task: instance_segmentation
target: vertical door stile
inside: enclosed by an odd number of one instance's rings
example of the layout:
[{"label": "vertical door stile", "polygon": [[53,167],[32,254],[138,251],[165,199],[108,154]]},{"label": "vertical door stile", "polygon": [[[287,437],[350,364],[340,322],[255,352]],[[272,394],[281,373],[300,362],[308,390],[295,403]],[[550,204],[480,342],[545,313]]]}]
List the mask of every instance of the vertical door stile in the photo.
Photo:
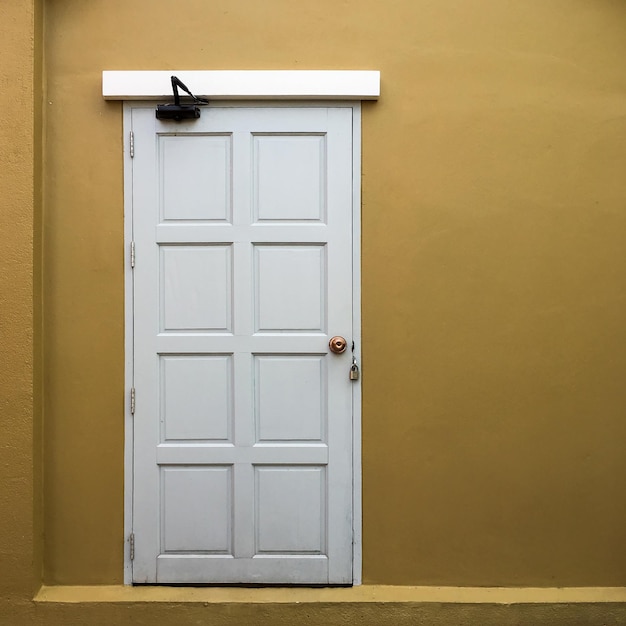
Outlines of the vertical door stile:
[{"label": "vertical door stile", "polygon": [[[349,387],[349,365],[351,361],[352,329],[352,288],[346,289],[346,285],[352,285],[352,245],[346,246],[346,240],[352,241],[352,211],[344,211],[343,207],[352,205],[352,109],[329,109],[329,127],[327,149],[327,157],[332,159],[332,166],[327,166],[329,195],[328,202],[329,236],[328,255],[328,266],[333,269],[328,278],[328,302],[342,302],[349,315],[337,315],[340,320],[337,325],[349,340],[346,352],[348,364],[335,359],[330,359],[329,381],[347,379]],[[352,546],[341,540],[336,542],[335,537],[343,537],[352,532],[351,519],[348,530],[344,516],[347,501],[352,502],[352,394],[345,394],[341,385],[331,385],[329,389],[328,402],[336,416],[350,415],[350,420],[338,419],[329,419],[329,438],[335,445],[329,447],[329,465],[332,469],[332,487],[328,493],[328,524],[346,525],[336,533],[329,532],[329,579],[349,583],[352,579],[352,571],[347,572],[342,564],[352,559]]]},{"label": "vertical door stile", "polygon": [[[237,386],[234,400],[235,408],[235,415],[242,418],[234,420],[235,446],[239,448],[250,448],[253,444],[253,367],[250,346],[243,343],[252,333],[253,302],[252,273],[252,251],[249,239],[249,229],[251,210],[251,142],[247,129],[237,127],[233,134],[233,180],[238,181],[233,190],[233,222],[235,230],[234,241],[235,252],[234,259],[234,286],[235,306],[234,333],[239,345],[238,351],[235,355],[235,380],[247,382]],[[254,554],[253,498],[253,470],[251,465],[236,459],[234,467],[235,487],[234,496],[234,557],[251,559]]]},{"label": "vertical door stile", "polygon": [[133,134],[141,138],[141,149],[133,160],[133,234],[136,244],[142,252],[142,262],[137,264],[133,272],[134,290],[134,386],[142,396],[141,405],[135,407],[133,426],[134,435],[133,476],[133,527],[135,538],[134,543],[133,582],[151,582],[156,580],[156,554],[160,548],[159,477],[155,457],[159,429],[157,399],[158,375],[155,335],[158,331],[158,315],[160,310],[158,282],[158,249],[154,242],[151,215],[158,203],[155,175],[157,162],[155,126],[154,120],[141,109],[132,111]]}]

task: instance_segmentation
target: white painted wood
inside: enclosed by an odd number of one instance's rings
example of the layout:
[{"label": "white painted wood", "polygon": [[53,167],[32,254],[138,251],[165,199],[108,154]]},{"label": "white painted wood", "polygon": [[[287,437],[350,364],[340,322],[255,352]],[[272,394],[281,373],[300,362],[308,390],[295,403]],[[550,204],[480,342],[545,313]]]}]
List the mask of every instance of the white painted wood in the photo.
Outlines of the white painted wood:
[{"label": "white painted wood", "polygon": [[176,553],[207,553],[232,554],[233,515],[232,496],[232,466],[213,466],[168,466],[161,468],[161,554]]},{"label": "white painted wood", "polygon": [[326,554],[326,490],[327,484],[324,467],[299,467],[255,466],[255,501],[256,555],[273,554]]},{"label": "white painted wood", "polygon": [[238,99],[341,100],[376,100],[380,94],[380,72],[369,70],[178,70],[156,71],[106,71],[102,72],[102,91],[104,99],[115,100],[146,100],[172,97],[170,76],[175,75],[196,95],[215,100],[222,99]]},{"label": "white painted wood", "polygon": [[162,441],[231,441],[233,410],[233,397],[232,355],[204,356],[162,355],[159,387],[161,395],[160,405],[162,429]]},{"label": "white painted wood", "polygon": [[257,383],[255,390],[255,422],[257,430],[257,442],[279,441],[325,441],[326,425],[326,355],[309,355],[305,356],[291,355],[261,355],[255,357],[255,379]]},{"label": "white painted wood", "polygon": [[354,346],[354,355],[357,359],[360,369],[360,378],[352,387],[353,437],[353,585],[360,585],[362,581],[362,459],[361,444],[362,384],[364,367],[362,358],[361,341],[361,184],[361,103],[353,104],[353,158],[352,162],[353,174],[352,255],[353,305],[352,311]]},{"label": "white painted wood", "polygon": [[198,331],[232,331],[232,244],[223,245],[160,245],[160,291],[162,300],[161,309],[161,332],[173,331],[185,332]]},{"label": "white painted wood", "polygon": [[306,464],[328,464],[330,456],[328,445],[324,444],[314,444],[294,443],[284,444],[277,442],[272,444],[265,442],[250,446],[223,444],[184,444],[174,445],[170,443],[158,444],[154,456],[158,464],[209,464],[213,462],[223,465],[233,461],[234,455],[237,462],[248,464],[258,463],[263,464],[282,463],[292,465],[301,463]]},{"label": "white painted wood", "polygon": [[[352,404],[354,384],[347,380],[351,354],[329,355],[327,344],[331,333],[353,338],[352,299],[353,107],[251,108],[215,108],[197,122],[175,125],[178,145],[188,138],[198,158],[213,158],[199,147],[198,137],[231,136],[232,214],[231,223],[213,222],[200,212],[179,221],[164,211],[161,159],[172,144],[172,125],[155,121],[153,108],[132,108],[135,151],[133,162],[133,225],[137,251],[134,290],[135,383],[138,401],[134,420],[134,504],[135,558],[132,575],[135,582],[243,582],[340,584],[352,582]],[[291,151],[282,176],[268,168],[263,175],[275,179],[264,183],[267,197],[286,198],[295,189],[284,181],[299,177],[304,184],[324,182],[322,220],[310,221],[308,210],[261,223],[256,195],[254,141],[258,137],[294,137],[293,142],[276,141]],[[290,150],[302,137],[324,137],[325,158],[312,159],[308,149]],[[227,498],[222,476],[228,475],[231,487]],[[232,370],[232,393],[223,391]],[[307,408],[290,419],[298,407],[298,399]]]},{"label": "white painted wood", "polygon": [[161,191],[161,221],[221,221],[230,222],[232,212],[231,201],[232,189],[231,166],[231,136],[213,136],[179,137],[174,135],[163,137],[160,143],[161,152],[159,156]]},{"label": "white painted wood", "polygon": [[327,254],[325,245],[265,245],[255,244],[254,248],[255,282],[255,328],[256,332],[287,331],[316,331],[325,332]]},{"label": "white painted wood", "polygon": [[310,584],[311,579],[320,580],[327,578],[328,560],[326,556],[313,554],[300,556],[296,555],[279,555],[267,554],[257,555],[250,559],[233,557],[228,555],[183,554],[178,555],[162,554],[157,557],[158,579],[160,583],[183,584],[192,584],[206,577],[206,571],[219,571],[219,579],[210,582],[218,584],[233,584],[245,579],[251,584],[284,584],[285,568],[289,569],[289,584]]},{"label": "white painted wood", "polygon": [[130,544],[130,538],[133,531],[133,461],[134,447],[133,434],[134,426],[130,400],[131,390],[134,386],[134,313],[133,302],[134,288],[133,271],[130,252],[133,238],[132,201],[133,188],[132,183],[132,161],[129,148],[130,132],[132,125],[132,112],[130,107],[125,104],[123,112],[124,131],[123,129],[124,163],[124,268],[125,288],[124,292],[125,302],[125,378],[124,439],[125,443],[124,460],[124,584],[131,584],[133,578]]},{"label": "white painted wood", "polygon": [[[286,222],[308,220],[323,221],[325,213],[325,191],[326,187],[325,172],[326,144],[324,135],[294,136],[271,135],[254,137],[254,181],[255,187],[254,204],[256,221]],[[290,177],[284,178],[284,171],[290,171]],[[276,185],[275,180],[283,178],[280,185]],[[297,169],[290,166],[294,163],[298,163]]]}]

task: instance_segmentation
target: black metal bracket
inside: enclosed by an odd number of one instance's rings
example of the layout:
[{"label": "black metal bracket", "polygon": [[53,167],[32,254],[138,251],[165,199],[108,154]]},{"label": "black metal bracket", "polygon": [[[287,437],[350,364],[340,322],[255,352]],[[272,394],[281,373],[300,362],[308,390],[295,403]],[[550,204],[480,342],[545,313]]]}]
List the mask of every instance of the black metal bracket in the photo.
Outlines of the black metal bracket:
[{"label": "black metal bracket", "polygon": [[[175,76],[171,76],[171,81],[174,98],[174,104],[170,104],[158,105],[156,109],[156,118],[162,120],[170,120],[179,121],[191,119],[196,119],[200,117],[200,110],[196,104],[203,105],[209,105],[209,100],[194,96],[179,78]],[[193,100],[194,104],[188,105],[182,105],[180,102],[180,96],[178,90],[179,87],[189,95]]]}]

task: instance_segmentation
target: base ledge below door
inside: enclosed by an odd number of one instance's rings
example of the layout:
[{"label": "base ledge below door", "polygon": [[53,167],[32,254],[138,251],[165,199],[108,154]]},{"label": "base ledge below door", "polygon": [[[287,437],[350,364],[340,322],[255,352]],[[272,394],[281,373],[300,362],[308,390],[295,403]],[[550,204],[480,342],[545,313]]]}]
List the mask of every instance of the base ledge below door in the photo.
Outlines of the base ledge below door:
[{"label": "base ledge below door", "polygon": [[408,604],[424,603],[449,604],[490,604],[495,605],[530,604],[594,604],[601,603],[624,604],[626,610],[626,587],[509,588],[505,587],[454,587],[367,585],[343,588],[274,587],[268,588],[136,586],[113,585],[109,586],[42,586],[34,598],[34,602],[49,603],[152,603],[157,602],[219,604],[300,604],[304,603],[357,604],[363,603]]}]

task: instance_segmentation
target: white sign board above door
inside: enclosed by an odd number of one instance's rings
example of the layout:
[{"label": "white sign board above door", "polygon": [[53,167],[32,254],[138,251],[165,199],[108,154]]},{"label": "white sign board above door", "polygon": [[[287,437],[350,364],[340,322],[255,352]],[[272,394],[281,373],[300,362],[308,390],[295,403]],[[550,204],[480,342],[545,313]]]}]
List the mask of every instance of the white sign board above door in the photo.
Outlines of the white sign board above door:
[{"label": "white sign board above door", "polygon": [[368,70],[167,70],[163,71],[102,71],[103,98],[110,100],[143,100],[160,99],[172,96],[170,78],[174,74],[187,85],[195,95],[221,100],[240,99],[305,100],[377,100],[380,94],[380,72]]}]

